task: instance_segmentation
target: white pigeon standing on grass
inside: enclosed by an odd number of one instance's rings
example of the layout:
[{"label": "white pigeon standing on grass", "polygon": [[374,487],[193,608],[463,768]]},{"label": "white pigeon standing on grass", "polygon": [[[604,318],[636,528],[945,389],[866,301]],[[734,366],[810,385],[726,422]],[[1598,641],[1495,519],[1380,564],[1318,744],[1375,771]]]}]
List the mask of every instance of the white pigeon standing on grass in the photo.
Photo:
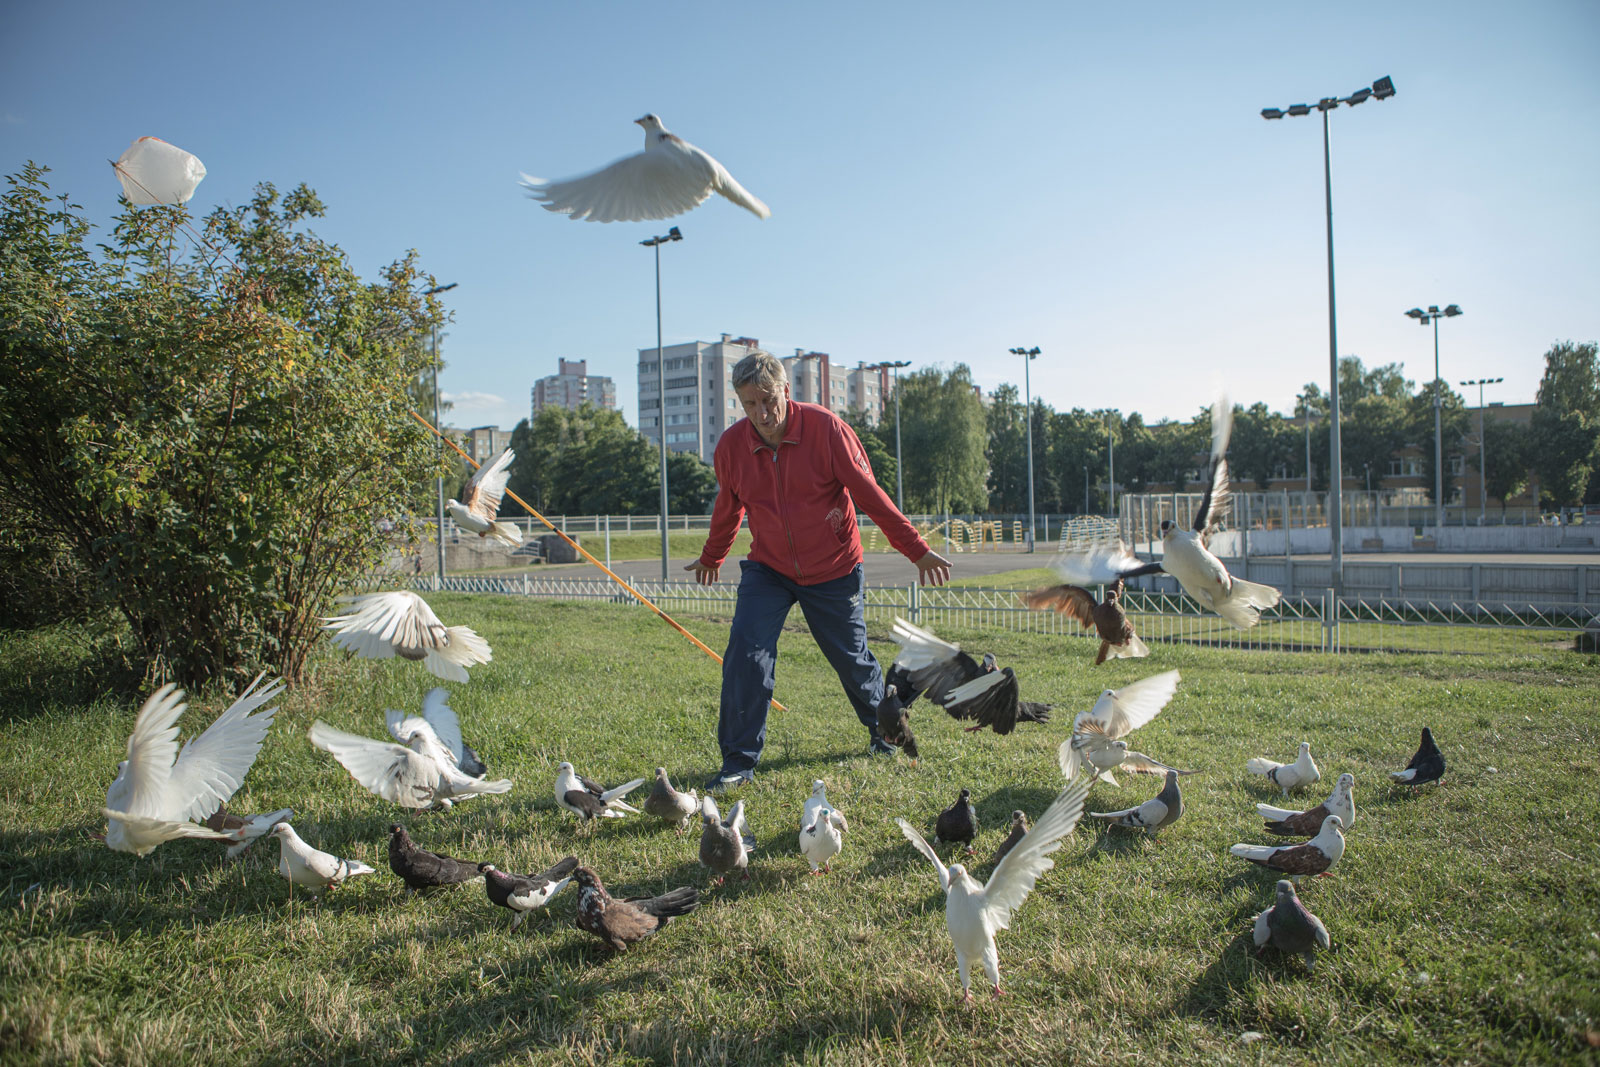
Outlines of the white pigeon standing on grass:
[{"label": "white pigeon standing on grass", "polygon": [[1297,757],[1292,763],[1284,764],[1259,757],[1250,758],[1247,762],[1247,770],[1253,774],[1263,776],[1280,787],[1285,797],[1291,791],[1314,783],[1320,779],[1320,772],[1312,758],[1309,742],[1301,742]]},{"label": "white pigeon standing on grass", "polygon": [[422,663],[429,672],[446,680],[464,683],[470,680],[465,667],[492,661],[492,652],[487,642],[467,626],[445,627],[421,597],[409,590],[368,594],[350,598],[351,612],[325,620],[336,645],[367,659],[385,659],[397,656]]},{"label": "white pigeon standing on grass", "polygon": [[844,815],[830,804],[826,795],[826,787],[823,780],[819,779],[813,781],[813,788],[812,792],[803,805],[802,815],[800,821],[801,830],[816,821],[817,812],[823,808],[829,808],[841,824],[841,829],[847,831],[848,827],[844,822]]},{"label": "white pigeon standing on grass", "polygon": [[375,868],[356,860],[344,859],[316,849],[301,839],[290,823],[281,821],[273,827],[272,834],[279,839],[280,847],[279,874],[291,883],[312,890],[324,890],[337,887],[350,877],[375,873]]},{"label": "white pigeon standing on grass", "polygon": [[1070,783],[1087,762],[1091,777],[1113,786],[1119,784],[1110,772],[1119,768],[1135,773],[1165,774],[1171,770],[1184,776],[1195,772],[1177,770],[1129,748],[1124,737],[1155,718],[1171,700],[1181,678],[1180,671],[1172,670],[1132,682],[1119,689],[1104,689],[1092,709],[1078,714],[1074,720],[1072,736],[1058,747],[1058,761],[1064,776]]},{"label": "white pigeon standing on grass", "polygon": [[157,690],[142,705],[127,744],[127,755],[107,793],[103,811],[109,820],[104,842],[112,849],[144,856],[165,841],[188,837],[244,842],[243,829],[220,831],[199,824],[232,798],[255,761],[277,708],[257,711],[280,695],[284,683],[280,680],[259,689],[264,672],[204,732],[188,741],[179,752],[177,720],[187,708],[183,691],[170,683]]},{"label": "white pigeon standing on grass", "polygon": [[1192,530],[1180,530],[1172,519],[1161,522],[1164,550],[1160,568],[1177,579],[1183,590],[1203,607],[1216,612],[1237,629],[1250,629],[1259,622],[1260,611],[1278,604],[1281,594],[1272,587],[1233,578],[1219,559],[1208,550],[1210,535],[1227,516],[1230,502],[1229,471],[1225,456],[1231,432],[1232,408],[1226,397],[1218,396],[1212,407],[1213,444],[1210,460],[1210,479],[1194,518]]},{"label": "white pigeon standing on grass", "polygon": [[1055,865],[1048,856],[1078,824],[1091,781],[1082,776],[1069,783],[1025,835],[1001,860],[986,883],[981,885],[958,863],[946,868],[928,842],[905,819],[895,819],[903,834],[935,866],[941,887],[946,893],[946,926],[954,944],[964,1001],[972,1000],[969,969],[975,959],[989,979],[995,996],[1002,995],[994,932],[1009,928],[1011,914],[1024,902],[1040,876]]},{"label": "white pigeon standing on grass", "polygon": [[813,822],[802,827],[799,836],[800,849],[810,865],[812,874],[826,873],[831,870],[831,859],[842,851],[843,835],[848,828],[843,816],[824,805],[814,809]]},{"label": "white pigeon standing on grass", "polygon": [[316,719],[307,734],[314,746],[332,754],[361,785],[379,797],[409,809],[450,808],[455,803],[476,795],[508,793],[513,784],[510,779],[490,780],[469,776],[458,768],[427,722],[417,719],[407,744],[380,740],[335,729]]},{"label": "white pigeon standing on grass", "polygon": [[509,467],[514,458],[512,450],[504,449],[492,459],[479,467],[463,490],[463,500],[449,499],[445,509],[457,524],[482,538],[492,536],[495,540],[512,547],[522,545],[523,535],[520,528],[508,521],[496,521],[509,476]]},{"label": "white pigeon standing on grass", "polygon": [[572,220],[603,222],[665,219],[693,209],[715,192],[765,220],[771,213],[765,204],[745,190],[714,157],[666,130],[658,115],[648,114],[634,121],[645,131],[645,151],[618,160],[599,170],[565,180],[549,181],[523,174],[521,184],[549,211],[568,214]]}]

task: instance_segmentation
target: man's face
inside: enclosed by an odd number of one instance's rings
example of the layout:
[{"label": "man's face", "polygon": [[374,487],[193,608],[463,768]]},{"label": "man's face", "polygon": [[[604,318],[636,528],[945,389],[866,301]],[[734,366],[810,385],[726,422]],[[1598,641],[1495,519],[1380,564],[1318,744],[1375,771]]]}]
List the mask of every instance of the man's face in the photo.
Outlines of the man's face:
[{"label": "man's face", "polygon": [[773,390],[754,383],[747,383],[736,390],[745,413],[764,441],[775,448],[781,441],[789,413],[789,384],[785,382]]}]

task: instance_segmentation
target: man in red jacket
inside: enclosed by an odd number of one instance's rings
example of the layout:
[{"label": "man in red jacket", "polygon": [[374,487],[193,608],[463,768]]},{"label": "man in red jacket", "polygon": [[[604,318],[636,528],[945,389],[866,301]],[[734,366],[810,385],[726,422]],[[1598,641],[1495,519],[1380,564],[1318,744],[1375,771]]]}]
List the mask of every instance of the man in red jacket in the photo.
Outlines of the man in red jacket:
[{"label": "man in red jacket", "polygon": [[860,721],[869,731],[869,751],[889,756],[895,750],[877,734],[876,708],[884,695],[883,675],[868,647],[864,619],[862,552],[856,521],[857,503],[875,522],[895,548],[917,565],[921,584],[944,585],[951,564],[932,550],[876,483],[863,447],[851,427],[823,406],[791,401],[783,363],[765,352],[755,352],[735,365],[731,381],[748,417],[729,428],[718,442],[713,459],[719,487],[707,541],[699,558],[688,566],[702,585],[715,582],[743,517],[748,517],[753,545],[741,568],[737,602],[724,664],[718,736],[723,770],[705,784],[711,790],[750,782],[764,744],[767,716],[774,688],[777,639],[791,607],[798,601],[815,640],[837,673]]}]

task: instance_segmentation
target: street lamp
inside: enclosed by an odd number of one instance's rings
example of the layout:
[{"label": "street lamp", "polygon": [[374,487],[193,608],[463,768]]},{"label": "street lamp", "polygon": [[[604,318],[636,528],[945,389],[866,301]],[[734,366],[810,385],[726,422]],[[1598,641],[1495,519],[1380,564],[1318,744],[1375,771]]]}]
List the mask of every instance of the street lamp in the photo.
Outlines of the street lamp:
[{"label": "street lamp", "polygon": [[668,582],[668,501],[665,385],[661,319],[660,244],[683,240],[678,227],[672,227],[666,235],[656,236],[640,242],[644,246],[653,248],[655,260],[656,321],[657,329],[658,407],[657,422],[659,446],[661,555],[662,583]]},{"label": "street lamp", "polygon": [[1028,483],[1028,499],[1029,521],[1027,541],[1027,550],[1031,553],[1034,549],[1035,511],[1033,456],[1031,424],[1031,388],[1029,380],[1029,368],[1031,361],[1040,355],[1041,350],[1036,346],[1029,349],[1018,347],[1008,349],[1011,354],[1024,357],[1025,375],[1025,405],[1027,441]]},{"label": "street lamp", "polygon": [[[1341,103],[1356,106],[1371,98],[1383,100],[1396,94],[1391,77],[1385,75],[1367,88],[1360,89],[1345,98],[1331,97],[1321,99],[1315,107],[1322,114],[1325,186],[1330,365],[1330,492],[1331,580],[1336,595],[1342,592],[1342,457],[1341,453],[1335,289],[1329,136],[1329,114]],[[1262,118],[1270,120],[1281,119],[1286,114],[1299,117],[1309,114],[1311,107],[1305,104],[1295,104],[1286,109],[1266,108],[1261,111]]]},{"label": "street lamp", "polygon": [[1306,477],[1306,491],[1309,495],[1312,491],[1312,472],[1310,434],[1311,412],[1310,402],[1312,394],[1308,393],[1300,397],[1301,403],[1301,414],[1303,420],[1305,435]]},{"label": "street lamp", "polygon": [[1485,413],[1483,391],[1484,386],[1504,382],[1502,377],[1463,381],[1459,383],[1464,387],[1476,385],[1480,392],[1479,415],[1480,473],[1480,526],[1484,525],[1486,520],[1486,509],[1487,487]]},{"label": "street lamp", "polygon": [[1432,321],[1434,328],[1435,372],[1433,401],[1436,444],[1435,470],[1436,526],[1444,526],[1444,502],[1442,494],[1442,434],[1441,407],[1444,384],[1439,375],[1439,355],[1437,321],[1440,317],[1455,317],[1463,314],[1459,306],[1452,304],[1442,309],[1432,304],[1425,312],[1420,308],[1413,308],[1404,313],[1425,327]]},{"label": "street lamp", "polygon": [[[432,386],[434,410],[434,426],[441,436],[436,438],[436,452],[441,462],[443,449],[440,396],[438,382],[439,359],[438,354],[438,331],[436,322],[431,329],[432,361]],[[444,522],[444,491],[442,473],[436,477],[437,500],[436,523],[437,573],[441,588],[445,573]],[[458,283],[450,283],[425,290],[419,295],[427,297],[454,289]]]}]

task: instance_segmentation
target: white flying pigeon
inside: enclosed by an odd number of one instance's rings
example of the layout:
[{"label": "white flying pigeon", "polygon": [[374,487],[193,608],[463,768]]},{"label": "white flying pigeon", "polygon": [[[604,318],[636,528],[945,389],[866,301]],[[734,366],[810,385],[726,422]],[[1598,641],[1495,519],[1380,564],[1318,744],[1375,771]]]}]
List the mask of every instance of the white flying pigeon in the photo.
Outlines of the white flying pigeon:
[{"label": "white flying pigeon", "polygon": [[1315,948],[1329,949],[1331,944],[1328,932],[1323,922],[1307,910],[1298,897],[1293,883],[1286,879],[1277,881],[1275,904],[1256,916],[1253,926],[1253,938],[1259,957],[1269,944],[1283,952],[1302,955],[1308,970],[1314,968]]},{"label": "white flying pigeon", "polygon": [[281,680],[259,689],[264,672],[204,732],[188,741],[179,753],[177,720],[187,708],[183,691],[171,683],[160,688],[142,705],[127,745],[127,755],[106,795],[104,814],[109,818],[105,842],[112,849],[144,856],[164,841],[191,836],[243,843],[244,830],[220,831],[198,824],[218,810],[236,791],[259,753],[276,708],[252,714],[281,694]]},{"label": "white flying pigeon", "polygon": [[457,524],[482,538],[492,536],[495,540],[512,547],[520,545],[524,539],[521,529],[511,522],[496,520],[509,475],[509,467],[515,455],[510,449],[504,449],[489,462],[480,466],[466,485],[461,502],[453,498],[447,502],[446,510]]},{"label": "white flying pigeon", "polygon": [[1092,817],[1108,821],[1112,825],[1133,829],[1145,829],[1150,837],[1154,838],[1159,830],[1177,820],[1183,813],[1183,804],[1178,782],[1178,771],[1168,770],[1164,787],[1157,796],[1136,807],[1112,812],[1090,812]]},{"label": "white flying pigeon", "polygon": [[1247,769],[1250,773],[1266,777],[1271,782],[1281,788],[1285,797],[1291,791],[1314,783],[1320,779],[1320,772],[1311,755],[1309,742],[1302,742],[1299,746],[1298,756],[1293,763],[1285,764],[1259,757],[1250,758],[1247,762]]},{"label": "white flying pigeon", "polygon": [[813,781],[813,788],[811,793],[804,803],[800,823],[801,830],[816,821],[816,814],[818,810],[825,807],[831,809],[834,816],[841,822],[841,829],[847,831],[848,827],[844,822],[844,815],[830,804],[826,795],[826,786],[822,779],[818,779]]},{"label": "white flying pigeon", "polygon": [[1249,862],[1288,874],[1294,880],[1307,875],[1318,876],[1325,875],[1339,862],[1345,847],[1345,840],[1341,832],[1342,822],[1338,816],[1330,815],[1325,818],[1318,834],[1309,842],[1297,845],[1276,846],[1237,844],[1231,846],[1230,853]]},{"label": "white flying pigeon", "polygon": [[1186,593],[1205,608],[1216,612],[1241,631],[1256,626],[1261,610],[1278,604],[1281,594],[1271,587],[1234,578],[1207,547],[1210,535],[1227,513],[1230,498],[1228,465],[1225,456],[1231,431],[1232,409],[1225,397],[1218,397],[1212,408],[1213,444],[1210,462],[1210,482],[1196,511],[1192,530],[1180,530],[1172,519],[1161,522],[1164,547],[1161,569],[1175,577]]},{"label": "white flying pigeon", "polygon": [[345,859],[317,850],[302,840],[289,822],[279,822],[270,832],[279,839],[280,849],[278,873],[293,885],[298,885],[314,891],[335,888],[348,878],[375,872],[375,868],[356,860]]},{"label": "white flying pigeon", "polygon": [[971,1001],[969,967],[976,959],[990,981],[995,996],[1002,994],[994,932],[1009,928],[1010,916],[1027,898],[1039,876],[1055,865],[1048,855],[1076,828],[1091,781],[1083,777],[1070,782],[1021,840],[996,866],[986,884],[981,885],[958,863],[946,868],[930,845],[905,819],[896,820],[903,834],[934,866],[946,895],[946,922],[955,949],[964,1000]]},{"label": "white flying pigeon", "polygon": [[246,817],[235,816],[222,807],[204,820],[203,825],[215,831],[240,835],[236,843],[230,844],[226,851],[227,858],[232,859],[240,855],[261,837],[266,835],[276,824],[291,819],[295,813],[291,807],[272,812]]},{"label": "white flying pigeon", "polygon": [[[1117,783],[1111,772],[1119,767],[1134,773],[1164,774],[1174,769],[1128,747],[1125,736],[1152,720],[1170,701],[1180,680],[1180,671],[1173,670],[1135,681],[1119,689],[1105,689],[1091,710],[1079,713],[1074,720],[1072,736],[1059,746],[1058,759],[1062,772],[1070,782],[1087,762],[1091,776],[1116,787]],[[1193,771],[1176,771],[1187,775]]]},{"label": "white flying pigeon", "polygon": [[390,709],[385,711],[386,724],[390,734],[398,742],[418,749],[446,760],[471,778],[484,777],[486,769],[473,750],[464,742],[458,716],[448,705],[448,690],[437,686],[425,695],[421,717]]},{"label": "white flying pigeon", "polygon": [[600,784],[577,774],[571,762],[558,763],[558,773],[554,787],[555,799],[560,807],[576,815],[586,824],[597,818],[621,818],[630,813],[639,814],[639,809],[632,807],[623,800],[626,794],[644,784],[646,779],[638,778],[608,790]]},{"label": "white flying pigeon", "polygon": [[573,219],[600,222],[666,219],[693,209],[715,192],[764,219],[771,215],[767,206],[749,193],[710,155],[666,130],[658,116],[649,114],[633,121],[645,130],[645,151],[618,160],[597,171],[566,180],[550,181],[522,174],[522,186],[549,211],[568,214]]},{"label": "white flying pigeon", "polygon": [[505,793],[512,788],[512,781],[471,777],[459,769],[427,723],[417,718],[407,745],[344,732],[315,719],[307,734],[314,746],[332,754],[363,787],[385,800],[411,809],[449,808],[459,801],[476,795]]},{"label": "white flying pigeon", "polygon": [[812,874],[825,873],[831,869],[831,859],[842,851],[843,835],[847,830],[847,825],[842,815],[825,806],[815,809],[813,822],[801,829],[799,836],[800,849],[810,865]]},{"label": "white flying pigeon", "polygon": [[657,767],[655,775],[655,781],[651,791],[642,805],[645,813],[675,824],[680,835],[685,831],[699,807],[698,793],[693,788],[683,793],[673,788],[664,767]]},{"label": "white flying pigeon", "polygon": [[206,168],[196,156],[159,138],[147,136],[135,139],[113,165],[125,196],[133,205],[179,205],[188,201],[193,195],[197,186],[206,175]]},{"label": "white flying pigeon", "polygon": [[1345,830],[1352,826],[1356,817],[1353,795],[1354,775],[1344,772],[1339,777],[1329,798],[1321,805],[1302,811],[1293,811],[1258,802],[1256,811],[1267,821],[1264,829],[1271,833],[1286,836],[1312,836],[1320,829],[1323,821],[1329,814],[1339,816]]},{"label": "white flying pigeon", "polygon": [[333,643],[363,658],[384,659],[398,655],[408,660],[421,661],[429,672],[446,680],[465,683],[470,679],[465,667],[492,660],[490,645],[466,625],[446,628],[420,596],[410,590],[369,594],[351,598],[351,612],[324,620],[335,634]]}]

